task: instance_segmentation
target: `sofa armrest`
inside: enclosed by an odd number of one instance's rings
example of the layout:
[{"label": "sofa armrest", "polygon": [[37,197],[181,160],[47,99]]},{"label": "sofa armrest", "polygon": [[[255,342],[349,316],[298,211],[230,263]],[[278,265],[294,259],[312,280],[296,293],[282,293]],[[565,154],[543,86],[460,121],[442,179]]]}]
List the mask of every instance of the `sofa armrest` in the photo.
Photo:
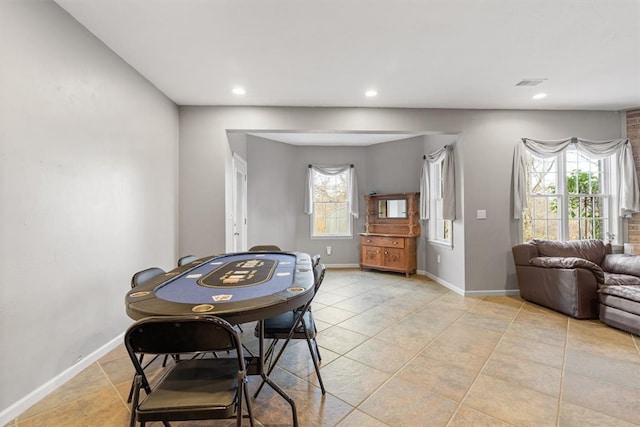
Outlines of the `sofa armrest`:
[{"label": "sofa armrest", "polygon": [[601,267],[590,261],[582,258],[574,257],[535,257],[530,260],[530,264],[535,267],[550,268],[572,269],[579,268],[585,269],[591,271],[594,275],[598,283],[604,283],[604,273]]},{"label": "sofa armrest", "polygon": [[515,264],[516,265],[529,265],[530,258],[531,259],[539,256],[537,248],[535,244],[529,243],[523,243],[512,247],[512,252]]}]

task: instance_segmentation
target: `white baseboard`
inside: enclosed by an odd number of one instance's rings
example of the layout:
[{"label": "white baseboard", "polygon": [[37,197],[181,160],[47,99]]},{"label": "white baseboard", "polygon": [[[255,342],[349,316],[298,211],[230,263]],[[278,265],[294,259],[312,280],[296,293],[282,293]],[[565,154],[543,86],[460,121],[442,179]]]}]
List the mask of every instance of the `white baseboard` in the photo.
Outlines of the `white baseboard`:
[{"label": "white baseboard", "polygon": [[520,293],[519,290],[480,290],[476,291],[465,291],[465,296],[475,297],[492,296],[519,296]]},{"label": "white baseboard", "polygon": [[419,271],[419,273],[428,277],[432,280],[443,286],[448,289],[462,296],[465,296],[464,290],[463,290],[452,284],[426,271]]},{"label": "white baseboard", "polygon": [[124,333],[113,339],[53,378],[0,412],[0,425],[4,426],[59,387],[64,384],[90,365],[98,360],[123,342]]},{"label": "white baseboard", "polygon": [[495,296],[519,296],[519,290],[485,290],[471,291],[463,290],[452,284],[445,281],[444,280],[425,271],[420,270],[417,274],[422,274],[426,276],[450,290],[462,296],[474,297]]},{"label": "white baseboard", "polygon": [[325,267],[329,269],[343,269],[360,268],[359,264],[326,264],[325,262]]}]

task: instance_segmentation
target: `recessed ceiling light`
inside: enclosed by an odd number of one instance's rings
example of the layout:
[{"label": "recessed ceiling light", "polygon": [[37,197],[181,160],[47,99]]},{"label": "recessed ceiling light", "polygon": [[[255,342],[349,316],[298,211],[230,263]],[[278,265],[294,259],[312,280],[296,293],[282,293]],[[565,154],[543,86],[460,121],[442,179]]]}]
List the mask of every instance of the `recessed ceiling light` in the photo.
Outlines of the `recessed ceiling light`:
[{"label": "recessed ceiling light", "polygon": [[243,95],[247,92],[246,91],[243,87],[237,87],[233,88],[232,92],[237,95]]},{"label": "recessed ceiling light", "polygon": [[369,90],[365,92],[365,96],[370,97],[374,97],[378,94],[376,90]]},{"label": "recessed ceiling light", "polygon": [[545,93],[539,93],[535,95],[532,98],[536,100],[545,98],[548,95]]}]

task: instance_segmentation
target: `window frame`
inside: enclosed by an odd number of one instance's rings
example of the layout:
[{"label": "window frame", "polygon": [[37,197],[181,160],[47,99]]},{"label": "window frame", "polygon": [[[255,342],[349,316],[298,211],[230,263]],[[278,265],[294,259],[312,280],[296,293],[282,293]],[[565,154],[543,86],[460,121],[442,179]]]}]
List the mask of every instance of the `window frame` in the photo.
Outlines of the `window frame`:
[{"label": "window frame", "polygon": [[[526,159],[527,171],[526,176],[527,184],[526,188],[527,208],[523,209],[522,216],[523,220],[520,227],[521,241],[529,239],[528,234],[534,239],[557,239],[563,241],[591,238],[612,241],[619,228],[619,220],[615,214],[616,208],[616,192],[612,183],[616,181],[616,172],[612,165],[615,160],[615,155],[604,157],[593,156],[589,153],[575,149],[566,149],[552,156],[541,156],[529,151],[526,152]],[[580,234],[572,237],[570,221],[575,220],[570,217],[569,212],[570,199],[574,197],[597,197],[601,199],[603,228],[599,236],[582,234],[582,230],[578,230]],[[598,173],[599,177],[599,193],[569,193],[568,186],[569,172],[569,153],[576,153],[576,164],[580,166],[580,156],[584,157],[593,161],[601,161],[601,169]],[[555,193],[532,193],[530,180],[532,175],[530,168],[533,157],[543,162],[551,159],[555,161],[555,179],[556,189]],[[534,219],[530,210],[536,208],[532,198],[541,199],[557,199],[558,206],[557,211],[558,231],[557,236],[549,236],[549,210],[548,206],[546,219]],[[527,224],[532,222],[547,221],[546,232],[544,236],[535,234],[536,224]],[[590,170],[582,172],[594,173]]]}]

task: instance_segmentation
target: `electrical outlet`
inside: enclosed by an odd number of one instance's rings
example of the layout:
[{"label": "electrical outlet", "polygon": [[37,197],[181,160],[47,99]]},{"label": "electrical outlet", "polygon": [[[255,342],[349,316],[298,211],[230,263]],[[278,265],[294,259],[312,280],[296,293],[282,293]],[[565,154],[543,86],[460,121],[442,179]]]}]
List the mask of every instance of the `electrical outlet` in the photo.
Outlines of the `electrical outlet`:
[{"label": "electrical outlet", "polygon": [[441,260],[440,255],[437,255],[437,260],[436,258],[438,264],[439,262],[440,264]]},{"label": "electrical outlet", "polygon": [[326,247],[327,255],[331,255],[332,251],[332,247],[330,246],[328,246]]}]

